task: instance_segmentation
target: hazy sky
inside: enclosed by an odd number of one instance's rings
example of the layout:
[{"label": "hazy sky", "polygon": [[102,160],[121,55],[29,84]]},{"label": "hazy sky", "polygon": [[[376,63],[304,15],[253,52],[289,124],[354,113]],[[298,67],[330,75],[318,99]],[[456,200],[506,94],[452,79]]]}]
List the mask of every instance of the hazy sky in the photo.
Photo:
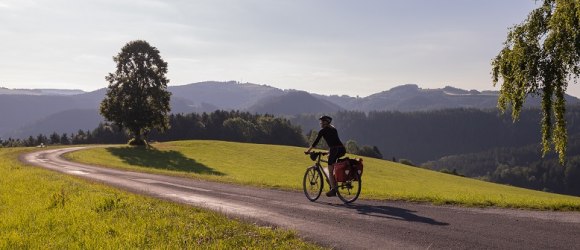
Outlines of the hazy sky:
[{"label": "hazy sky", "polygon": [[[168,62],[170,85],[180,85],[207,80],[251,82],[286,89],[297,89],[324,94],[344,94],[364,96],[403,84],[414,83],[424,88],[439,88],[450,85],[466,89],[493,89],[490,74],[490,63],[501,47],[509,27],[521,22],[537,4],[534,0],[400,0],[364,1],[342,0],[228,0],[186,1],[124,0],[82,1],[48,0],[44,1],[24,0],[0,0],[0,86],[11,88],[73,88],[91,90],[106,87],[105,75],[114,70],[113,58],[129,40],[143,39],[159,49],[163,58]],[[569,93],[580,97],[580,87],[571,84]]]}]

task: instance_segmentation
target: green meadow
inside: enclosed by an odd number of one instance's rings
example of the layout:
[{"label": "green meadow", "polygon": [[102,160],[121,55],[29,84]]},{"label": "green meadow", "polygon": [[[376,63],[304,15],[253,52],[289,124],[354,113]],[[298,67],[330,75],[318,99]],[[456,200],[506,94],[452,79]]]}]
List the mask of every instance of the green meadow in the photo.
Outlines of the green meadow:
[{"label": "green meadow", "polygon": [[[230,219],[217,213],[174,203],[132,194],[69,176],[35,167],[24,165],[18,161],[18,155],[36,149],[10,148],[1,148],[0,156],[0,249],[200,249],[297,249],[310,249],[318,247],[300,240],[293,232],[254,225]],[[103,151],[104,156],[109,151]]]},{"label": "green meadow", "polygon": [[[293,190],[301,190],[302,180],[305,169],[314,163],[303,152],[305,148],[272,145],[252,144],[217,141],[175,141],[177,142],[156,143],[150,149],[119,146],[104,148],[96,148],[69,153],[66,157],[75,161],[123,169],[189,177],[270,188]],[[492,206],[496,207],[550,210],[569,210],[580,211],[580,197],[561,195],[496,184],[432,171],[377,159],[364,158],[364,166],[362,199],[399,200],[483,207]]]}]

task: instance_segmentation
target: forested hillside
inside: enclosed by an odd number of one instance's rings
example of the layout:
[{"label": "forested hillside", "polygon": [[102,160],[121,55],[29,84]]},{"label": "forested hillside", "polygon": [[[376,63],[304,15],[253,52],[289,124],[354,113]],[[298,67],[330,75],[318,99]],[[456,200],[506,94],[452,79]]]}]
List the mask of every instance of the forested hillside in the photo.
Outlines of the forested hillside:
[{"label": "forested hillside", "polygon": [[[448,109],[444,110],[405,113],[399,112],[365,112],[345,111],[333,114],[333,122],[338,129],[342,140],[355,139],[359,144],[375,145],[380,149],[385,159],[407,159],[417,164],[438,159],[445,156],[477,152],[500,147],[519,147],[540,142],[540,114],[538,109],[527,109],[523,111],[519,120],[515,124],[508,114],[501,115],[497,110],[486,111],[474,109]],[[570,134],[580,133],[580,106],[570,106],[567,112],[568,128]],[[318,115],[301,115],[291,119],[292,123],[301,126],[305,132],[318,128]]]},{"label": "forested hillside", "polygon": [[559,164],[557,155],[552,153],[542,157],[540,144],[534,144],[522,147],[496,148],[481,152],[450,156],[444,157],[438,160],[425,163],[423,167],[439,171],[448,172],[452,172],[470,177],[478,178],[494,182],[508,184],[521,187],[567,194],[580,195],[580,134],[569,137],[568,152],[567,151],[568,158],[564,165]]},{"label": "forested hillside", "polygon": [[331,113],[336,112],[342,109],[341,107],[329,101],[317,98],[307,92],[301,91],[290,91],[280,96],[278,96],[267,98],[248,108],[249,111],[254,113],[284,115],[294,115],[308,113],[318,113],[322,112],[327,113]]}]

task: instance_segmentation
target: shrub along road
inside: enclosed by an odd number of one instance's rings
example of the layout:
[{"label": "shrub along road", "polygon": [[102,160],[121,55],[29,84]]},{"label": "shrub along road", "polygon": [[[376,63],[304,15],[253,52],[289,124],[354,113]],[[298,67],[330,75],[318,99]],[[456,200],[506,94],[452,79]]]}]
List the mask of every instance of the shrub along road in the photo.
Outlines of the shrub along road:
[{"label": "shrub along road", "polygon": [[83,148],[76,147],[35,152],[21,156],[21,160],[30,164],[100,182],[138,193],[219,211],[226,214],[262,224],[273,225],[296,230],[304,238],[329,247],[341,249],[364,248],[480,248],[573,249],[580,245],[580,240],[577,236],[580,231],[580,212],[546,212],[487,208],[483,209],[446,206],[437,206],[404,202],[388,202],[359,200],[351,205],[345,205],[337,198],[329,198],[323,197],[316,202],[309,202],[301,192],[261,189],[250,187],[159,175],[118,170],[71,162],[63,159],[60,155]]}]

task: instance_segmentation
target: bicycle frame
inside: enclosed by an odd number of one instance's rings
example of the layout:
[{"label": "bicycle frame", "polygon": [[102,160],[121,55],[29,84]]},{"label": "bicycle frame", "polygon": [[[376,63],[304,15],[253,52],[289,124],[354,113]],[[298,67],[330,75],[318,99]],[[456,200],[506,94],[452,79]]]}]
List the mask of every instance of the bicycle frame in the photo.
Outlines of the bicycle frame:
[{"label": "bicycle frame", "polygon": [[325,155],[329,154],[327,153],[321,152],[317,152],[318,156],[314,166],[312,167],[314,167],[322,173],[325,178],[326,183],[328,184],[329,188],[331,187],[329,177],[330,173],[331,174],[329,169],[327,167],[325,171],[325,169],[321,164],[321,162],[326,163],[328,163],[328,161],[322,160],[322,156]]},{"label": "bicycle frame", "polygon": [[[330,169],[325,169],[320,162],[324,162],[328,163],[328,161],[322,160],[322,156],[326,155],[329,153],[321,152],[305,153],[310,155],[310,159],[315,162],[313,166],[307,168],[303,181],[303,189],[305,194],[310,201],[316,201],[320,196],[320,194],[324,187],[324,181],[320,180],[320,185],[316,187],[317,180],[319,180],[317,176],[325,176],[319,178],[325,180],[329,187],[333,187],[330,184],[330,175],[335,173],[330,173]],[[362,181],[357,173],[358,172],[353,172],[355,178],[354,179],[336,183],[336,194],[343,202],[348,203],[354,202],[360,194]],[[312,172],[312,175],[308,174]]]}]

